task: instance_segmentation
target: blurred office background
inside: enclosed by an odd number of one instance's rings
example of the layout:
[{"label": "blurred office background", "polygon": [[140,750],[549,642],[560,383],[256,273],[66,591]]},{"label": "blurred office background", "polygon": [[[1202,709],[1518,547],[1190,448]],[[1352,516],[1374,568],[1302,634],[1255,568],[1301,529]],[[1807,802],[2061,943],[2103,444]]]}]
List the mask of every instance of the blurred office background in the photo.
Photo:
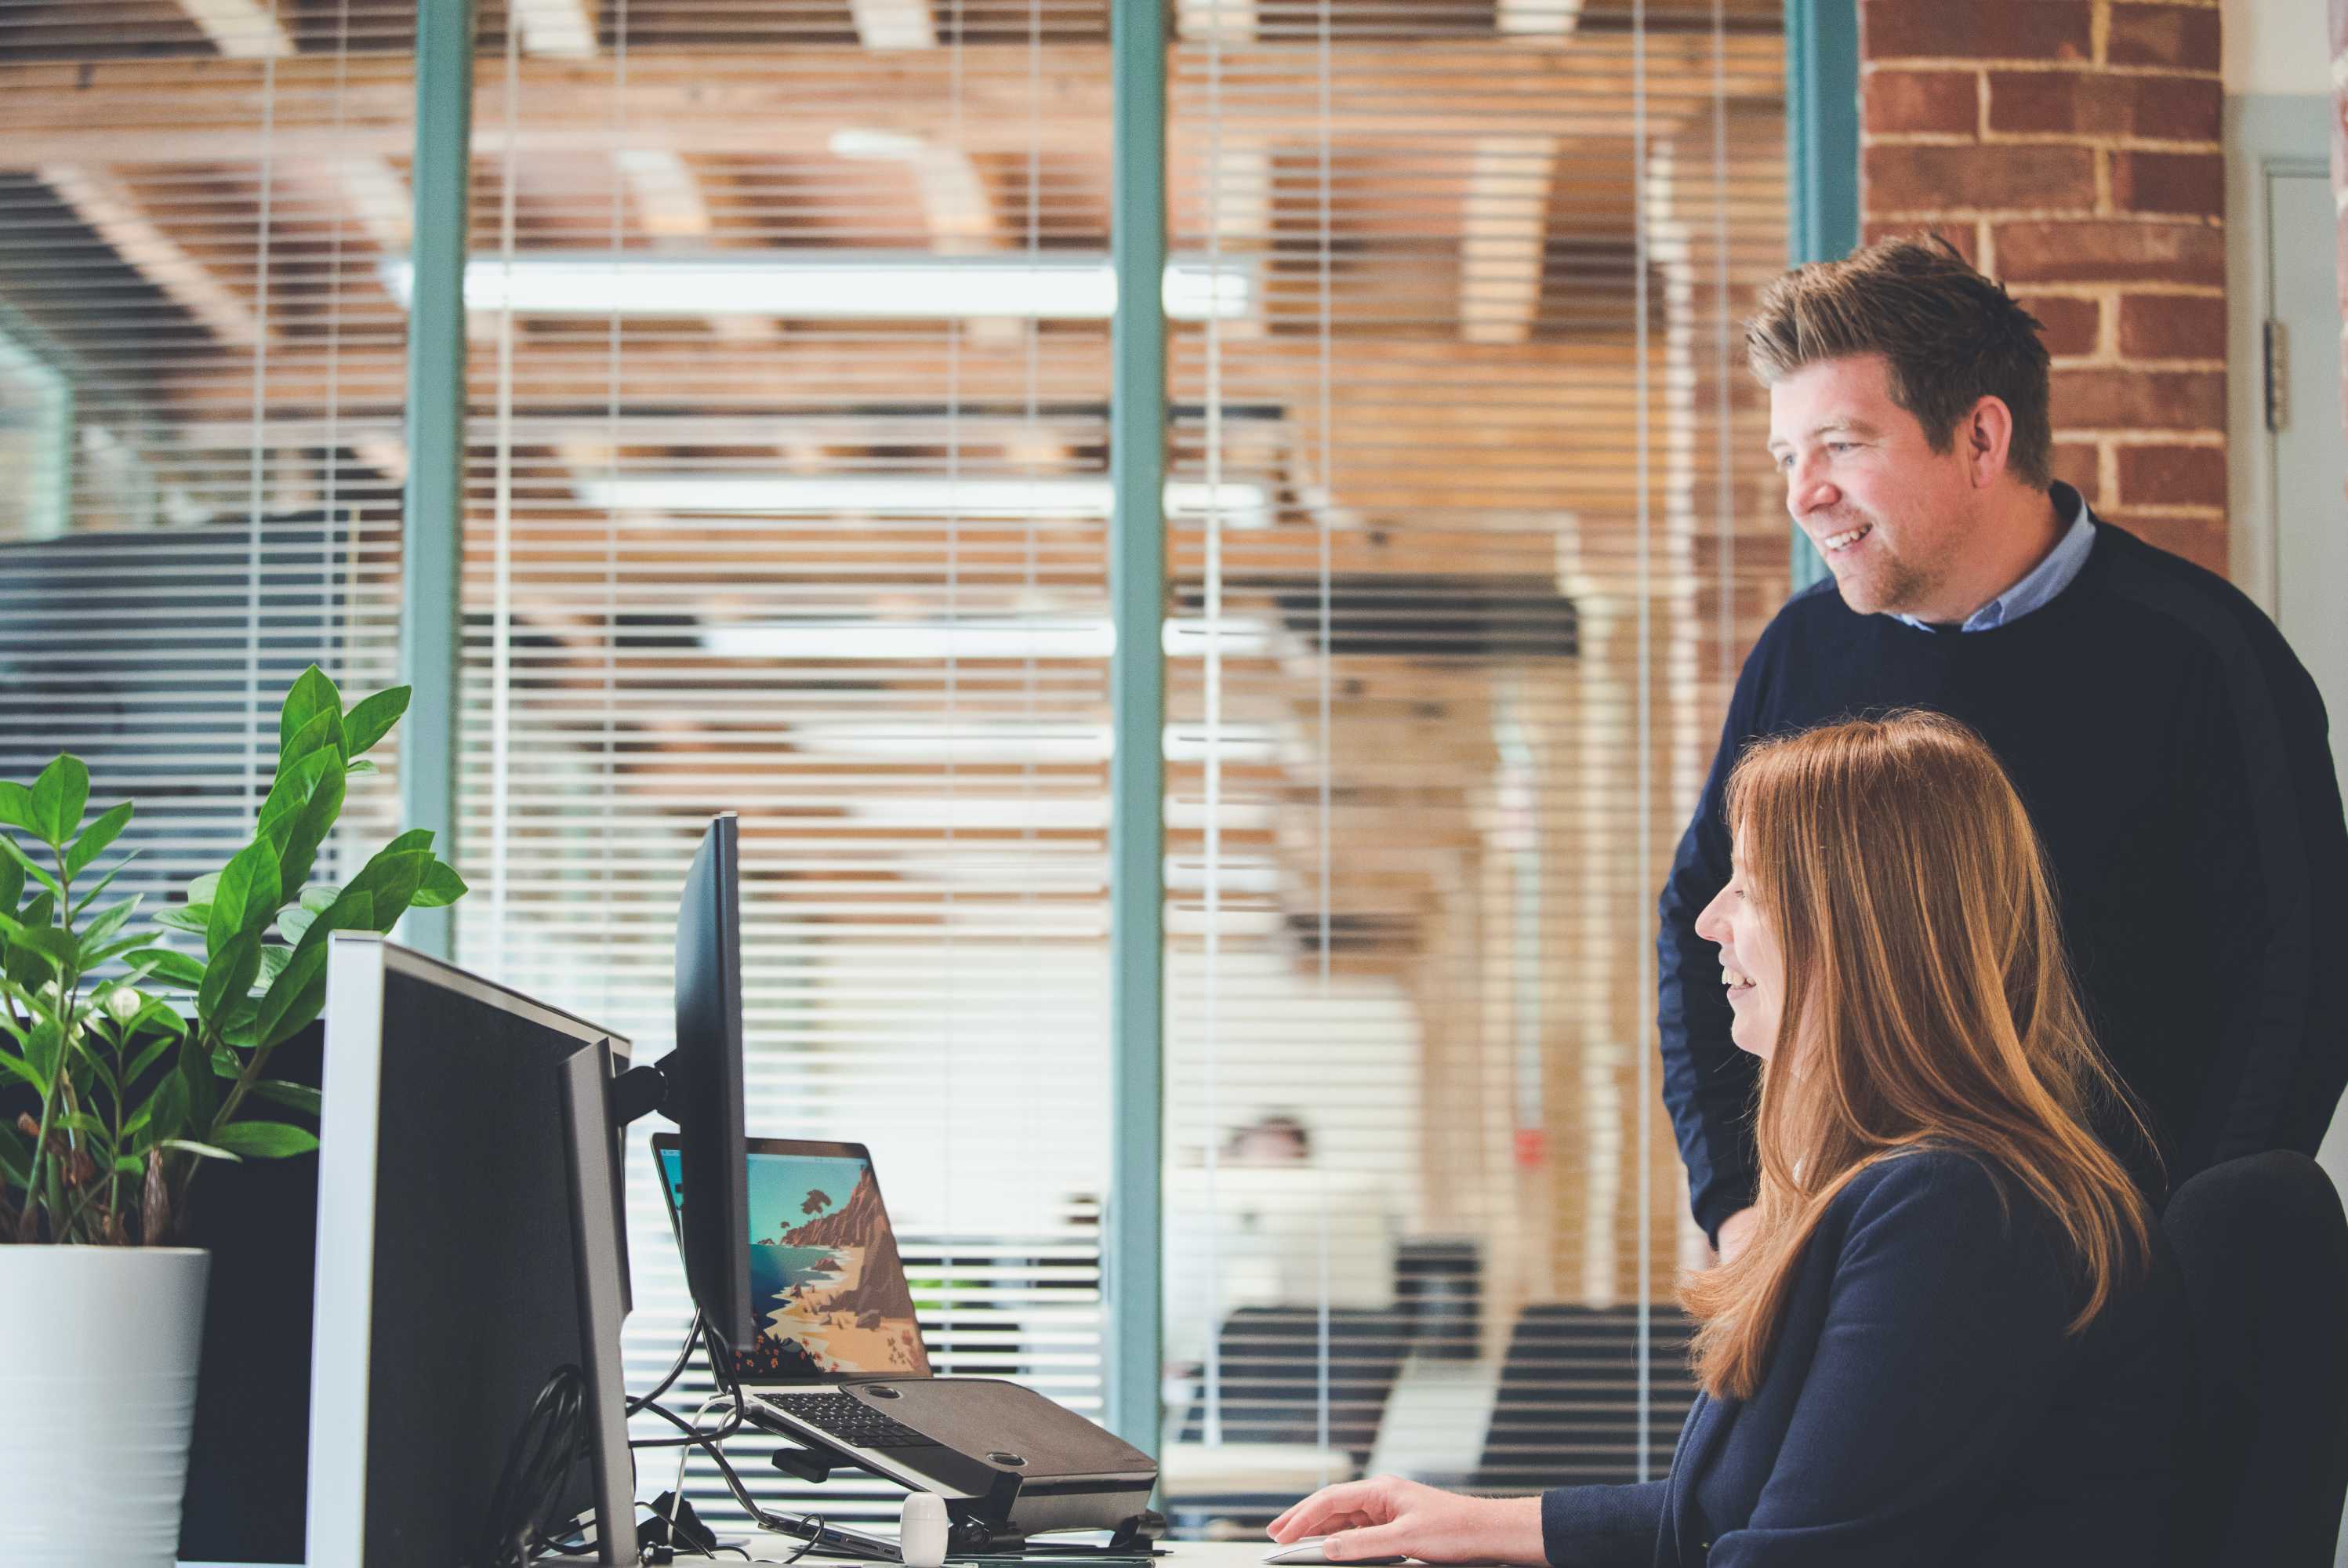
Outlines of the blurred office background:
[{"label": "blurred office background", "polygon": [[[1315,1484],[1378,1468],[1494,1491],[1661,1473],[1688,1397],[1672,1280],[1700,1257],[1653,1057],[1653,895],[1711,755],[1736,662],[1792,583],[1787,531],[1735,325],[1790,253],[1788,25],[1827,6],[1737,0],[1174,0],[1167,135],[1170,432],[1166,548],[1165,872],[1163,1426],[1167,1506],[1186,1532],[1241,1528]],[[457,961],[666,1049],[675,900],[708,814],[741,813],[751,1132],[870,1143],[942,1371],[1010,1376],[1097,1414],[1107,1377],[1102,1210],[1110,1173],[1110,294],[1115,70],[1106,0],[479,0],[471,124],[459,677],[426,704],[459,707]],[[417,108],[415,0],[0,0],[0,774],[77,749],[106,799],[134,795],[150,887],[214,864],[267,782],[273,697],[313,659],[356,695],[397,678]],[[632,1383],[665,1366],[689,1311],[646,1160],[632,1161]],[[2138,509],[2162,542],[2228,550],[2223,504]],[[347,819],[355,842],[396,819],[396,750]],[[2084,440],[2116,506],[2132,408]],[[894,1515],[879,1489],[838,1482],[824,1511]],[[2049,294],[2119,313],[2112,280],[2083,273]],[[2118,6],[2083,5],[2100,69]],[[733,1507],[696,1460],[687,1490],[716,1515]],[[2169,443],[2225,452],[2223,425]]]}]

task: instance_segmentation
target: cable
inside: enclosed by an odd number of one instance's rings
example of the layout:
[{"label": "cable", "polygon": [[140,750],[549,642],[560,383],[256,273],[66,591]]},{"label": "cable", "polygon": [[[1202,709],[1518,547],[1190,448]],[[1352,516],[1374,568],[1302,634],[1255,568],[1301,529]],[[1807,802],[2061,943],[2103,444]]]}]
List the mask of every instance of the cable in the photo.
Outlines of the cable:
[{"label": "cable", "polygon": [[645,1407],[653,1404],[674,1385],[688,1364],[695,1346],[699,1343],[705,1323],[705,1315],[697,1309],[676,1357],[663,1377],[645,1395],[626,1400],[625,1414],[632,1416]]},{"label": "cable", "polygon": [[[768,1513],[753,1498],[719,1445],[743,1427],[745,1404],[725,1344],[703,1315],[697,1312],[679,1357],[667,1376],[646,1396],[628,1401],[629,1413],[655,1415],[678,1429],[682,1437],[631,1440],[631,1449],[675,1447],[684,1450],[700,1447],[712,1460],[740,1508],[764,1530],[802,1537],[804,1544],[786,1563],[795,1565],[819,1544],[825,1522],[820,1514],[800,1517]],[[705,1401],[690,1421],[659,1404],[656,1398],[680,1376],[696,1342],[702,1346],[720,1392]],[[723,1424],[715,1431],[701,1430],[698,1421],[721,1398],[732,1405]],[[679,1499],[685,1455],[680,1452],[677,1484],[671,1495]]]},{"label": "cable", "polygon": [[578,1366],[567,1364],[557,1367],[541,1388],[511,1442],[484,1522],[482,1539],[470,1561],[475,1568],[520,1568],[551,1544],[544,1532],[545,1517],[561,1493],[576,1463],[587,1452],[588,1438],[584,1419],[586,1380]]}]

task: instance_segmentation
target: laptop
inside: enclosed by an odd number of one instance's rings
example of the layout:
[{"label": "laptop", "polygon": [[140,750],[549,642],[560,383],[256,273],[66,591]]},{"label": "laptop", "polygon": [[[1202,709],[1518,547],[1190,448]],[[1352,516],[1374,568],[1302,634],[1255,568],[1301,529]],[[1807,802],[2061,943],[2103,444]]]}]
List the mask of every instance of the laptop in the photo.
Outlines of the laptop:
[{"label": "laptop", "polygon": [[[861,1144],[767,1139],[747,1140],[753,1312],[763,1329],[755,1344],[732,1348],[734,1374],[749,1415],[769,1429],[847,1452],[860,1464],[906,1485],[950,1495],[966,1495],[967,1467],[956,1450],[890,1417],[885,1407],[903,1397],[894,1385],[932,1376],[905,1272],[869,1153]],[[651,1140],[673,1227],[681,1223],[683,1171],[679,1139],[664,1132]]]}]

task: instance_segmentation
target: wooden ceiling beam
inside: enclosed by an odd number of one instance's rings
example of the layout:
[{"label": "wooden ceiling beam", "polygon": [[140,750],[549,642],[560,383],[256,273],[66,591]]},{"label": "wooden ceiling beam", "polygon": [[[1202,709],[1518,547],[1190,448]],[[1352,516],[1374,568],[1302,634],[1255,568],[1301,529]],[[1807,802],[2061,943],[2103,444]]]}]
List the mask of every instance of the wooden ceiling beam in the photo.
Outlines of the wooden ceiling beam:
[{"label": "wooden ceiling beam", "polygon": [[939,40],[927,0],[849,0],[858,36],[867,49],[877,51],[896,51],[934,49]]},{"label": "wooden ceiling beam", "polygon": [[[715,228],[701,179],[680,153],[669,149],[629,148],[613,154],[640,228],[659,248],[705,250],[712,245]],[[769,340],[777,334],[777,325],[771,318],[728,315],[705,318],[709,328],[723,339],[752,343]]]},{"label": "wooden ceiling beam", "polygon": [[1560,147],[1554,138],[1500,137],[1477,142],[1463,214],[1458,308],[1463,339],[1479,345],[1527,342],[1539,311],[1546,254],[1549,207]]},{"label": "wooden ceiling beam", "polygon": [[592,0],[509,0],[510,21],[520,32],[522,53],[542,58],[591,59],[598,54],[598,32]]},{"label": "wooden ceiling beam", "polygon": [[255,0],[179,0],[181,10],[200,27],[223,57],[241,59],[291,58],[297,54],[295,44],[271,6]]},{"label": "wooden ceiling beam", "polygon": [[[843,128],[907,135],[974,153],[1026,151],[1033,135],[1044,150],[1105,156],[1112,93],[1105,47],[1048,46],[1033,63],[1023,46],[969,46],[957,51],[811,47],[757,56],[632,52],[625,125],[613,124],[609,71],[592,63],[534,57],[521,61],[516,141],[521,154],[662,148],[690,154],[826,155]],[[1323,119],[1315,48],[1262,45],[1222,49],[1222,77],[1245,100],[1223,130],[1262,145],[1390,147],[1418,152],[1492,134],[1619,138],[1632,93],[1628,39],[1588,32],[1561,42],[1340,45],[1330,65],[1344,89]],[[28,170],[47,163],[237,162],[256,157],[265,88],[259,68],[129,61],[0,67],[10,133],[0,140],[0,168]],[[397,62],[350,68],[338,78],[334,59],[294,57],[274,65],[280,160],[405,157],[411,150],[414,82]],[[1648,40],[1646,77],[1652,129],[1656,136],[1706,108],[1714,83],[1710,39],[1671,36]],[[1207,138],[1204,48],[1188,42],[1175,49],[1173,156],[1196,158]],[[1730,36],[1722,84],[1732,98],[1783,92],[1782,46],[1776,37]],[[485,74],[476,91],[475,124],[502,125],[506,114],[503,73]]]},{"label": "wooden ceiling beam", "polygon": [[250,349],[269,335],[248,300],[157,223],[131,188],[103,169],[50,164],[37,170],[42,181],[129,265],[205,326],[224,345]]}]

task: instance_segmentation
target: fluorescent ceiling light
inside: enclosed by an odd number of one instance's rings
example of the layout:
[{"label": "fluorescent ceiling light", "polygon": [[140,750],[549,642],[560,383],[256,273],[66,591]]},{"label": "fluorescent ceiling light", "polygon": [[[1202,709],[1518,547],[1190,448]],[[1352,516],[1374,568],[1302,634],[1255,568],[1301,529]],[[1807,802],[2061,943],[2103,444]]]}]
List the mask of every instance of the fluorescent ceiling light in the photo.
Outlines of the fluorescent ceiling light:
[{"label": "fluorescent ceiling light", "polygon": [[1220,764],[1239,765],[1278,762],[1282,750],[1282,733],[1276,726],[1228,721],[1213,727],[1200,722],[1166,726],[1163,739],[1163,757],[1169,761],[1204,761],[1211,755]]},{"label": "fluorescent ceiling light", "polygon": [[[940,475],[846,475],[722,474],[688,472],[574,478],[574,487],[585,505],[601,510],[661,513],[730,512],[824,515],[854,514],[1007,518],[1106,518],[1111,515],[1116,492],[1107,478],[974,479]],[[1233,527],[1258,527],[1270,522],[1271,499],[1264,486],[1250,483],[1169,482],[1162,492],[1167,511],[1183,516],[1219,513]]]},{"label": "fluorescent ceiling light", "polygon": [[703,648],[720,656],[807,661],[913,661],[1104,658],[1113,654],[1116,641],[1114,624],[1104,620],[1061,624],[963,622],[919,623],[809,620],[784,624],[721,625],[706,629],[699,636]]},{"label": "fluorescent ceiling light", "polygon": [[1064,830],[1107,829],[1112,811],[1108,800],[1100,797],[1010,796],[883,796],[850,800],[846,807],[850,819],[870,826],[932,830]]},{"label": "fluorescent ceiling light", "polygon": [[[511,255],[476,254],[465,265],[465,301],[468,310],[530,315],[705,317],[738,315],[801,319],[1107,319],[1117,308],[1117,279],[1110,259],[1095,253],[1047,253],[965,255],[802,251],[645,254],[536,251]],[[1254,269],[1244,261],[1179,258],[1167,264],[1161,291],[1167,315],[1177,321],[1244,317],[1251,312],[1256,291]],[[404,309],[413,295],[413,263],[405,257],[382,261],[378,275]]]},{"label": "fluorescent ceiling light", "polygon": [[895,723],[850,721],[797,724],[788,729],[787,740],[801,754],[873,759],[954,760],[964,763],[1080,763],[1107,761],[1112,754],[1112,731],[1107,725],[965,722],[910,721]]},{"label": "fluorescent ceiling light", "polygon": [[[957,761],[963,763],[1105,762],[1112,756],[1114,738],[1110,726],[1025,721],[907,719],[896,721],[821,721],[790,726],[786,739],[800,754],[889,760]],[[1211,737],[1219,761],[1228,764],[1277,761],[1282,735],[1273,726],[1228,723],[1215,728]],[[1198,760],[1208,755],[1209,727],[1195,723],[1164,727],[1160,739],[1167,760]]]},{"label": "fluorescent ceiling light", "polygon": [[1275,630],[1270,623],[1256,618],[1222,618],[1211,621],[1202,617],[1176,617],[1164,622],[1163,650],[1169,658],[1205,658],[1211,650],[1226,658],[1262,657],[1270,653]]}]

